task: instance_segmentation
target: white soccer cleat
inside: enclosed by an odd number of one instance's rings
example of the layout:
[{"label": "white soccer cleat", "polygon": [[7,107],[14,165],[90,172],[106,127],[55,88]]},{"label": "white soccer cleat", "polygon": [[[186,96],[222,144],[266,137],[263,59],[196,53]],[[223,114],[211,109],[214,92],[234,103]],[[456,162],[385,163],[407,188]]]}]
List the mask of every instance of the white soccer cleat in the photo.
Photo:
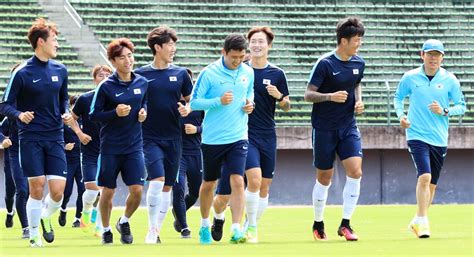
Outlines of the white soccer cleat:
[{"label": "white soccer cleat", "polygon": [[157,244],[161,243],[158,233],[156,229],[150,229],[147,234],[145,240],[145,244]]}]

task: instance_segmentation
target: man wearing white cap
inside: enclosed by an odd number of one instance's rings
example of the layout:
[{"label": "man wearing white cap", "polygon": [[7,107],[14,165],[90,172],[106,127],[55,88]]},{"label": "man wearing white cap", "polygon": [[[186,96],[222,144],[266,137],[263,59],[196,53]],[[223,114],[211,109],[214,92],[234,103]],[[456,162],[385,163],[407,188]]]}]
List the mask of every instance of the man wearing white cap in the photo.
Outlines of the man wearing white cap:
[{"label": "man wearing white cap", "polygon": [[[464,98],[458,79],[451,73],[440,67],[445,53],[443,44],[438,40],[431,39],[424,42],[421,53],[422,66],[405,73],[399,84],[394,97],[394,106],[402,127],[406,129],[406,135],[409,151],[412,157],[417,173],[418,180],[416,188],[417,213],[409,225],[409,229],[419,238],[430,238],[430,231],[428,217],[428,209],[433,199],[436,187],[447,151],[448,137],[449,116],[458,115],[463,115],[466,109]],[[405,114],[403,100],[409,95],[409,105],[408,114]],[[450,107],[450,100],[455,104]]]}]

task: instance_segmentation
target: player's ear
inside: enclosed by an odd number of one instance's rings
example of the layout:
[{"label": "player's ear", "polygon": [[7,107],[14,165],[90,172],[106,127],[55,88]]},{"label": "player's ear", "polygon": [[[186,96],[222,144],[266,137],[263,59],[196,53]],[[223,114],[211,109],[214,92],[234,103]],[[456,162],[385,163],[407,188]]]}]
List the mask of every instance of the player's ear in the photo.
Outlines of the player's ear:
[{"label": "player's ear", "polygon": [[221,50],[221,54],[224,56],[227,54],[224,48]]}]

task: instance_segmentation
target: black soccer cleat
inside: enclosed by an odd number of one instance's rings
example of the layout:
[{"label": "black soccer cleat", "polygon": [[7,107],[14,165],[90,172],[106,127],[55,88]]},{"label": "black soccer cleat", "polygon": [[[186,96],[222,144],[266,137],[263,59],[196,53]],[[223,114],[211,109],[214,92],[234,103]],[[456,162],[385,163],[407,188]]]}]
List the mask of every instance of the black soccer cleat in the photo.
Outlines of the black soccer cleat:
[{"label": "black soccer cleat", "polygon": [[41,225],[43,232],[43,238],[44,238],[46,242],[50,243],[54,241],[54,231],[51,224],[51,220],[48,218],[41,218]]},{"label": "black soccer cleat", "polygon": [[60,210],[60,213],[58,218],[58,222],[60,226],[64,227],[66,224],[66,220],[67,212]]},{"label": "black soccer cleat", "polygon": [[5,227],[8,228],[12,228],[13,226],[13,218],[15,214],[13,211],[12,214],[9,214],[7,213],[5,221]]},{"label": "black soccer cleat", "polygon": [[173,226],[176,232],[180,233],[182,230],[182,229],[181,225],[177,219],[176,213],[175,212],[173,207],[172,212],[174,219]]},{"label": "black soccer cleat", "polygon": [[110,230],[105,232],[102,235],[102,244],[104,245],[113,244],[113,235],[111,231]]},{"label": "black soccer cleat", "polygon": [[80,220],[76,220],[72,223],[72,227],[75,228],[80,228],[81,222],[80,224]]},{"label": "black soccer cleat", "polygon": [[214,241],[219,241],[222,239],[223,233],[223,227],[225,220],[221,220],[214,218],[212,227],[211,228],[211,234]]},{"label": "black soccer cleat", "polygon": [[128,222],[121,224],[120,223],[120,217],[119,220],[117,222],[116,227],[117,231],[121,234],[121,236],[120,240],[122,244],[132,244],[133,240],[133,236],[132,236],[130,228],[130,224]]},{"label": "black soccer cleat", "polygon": [[181,238],[185,239],[190,238],[191,238],[191,231],[187,228],[185,228],[181,230]]}]

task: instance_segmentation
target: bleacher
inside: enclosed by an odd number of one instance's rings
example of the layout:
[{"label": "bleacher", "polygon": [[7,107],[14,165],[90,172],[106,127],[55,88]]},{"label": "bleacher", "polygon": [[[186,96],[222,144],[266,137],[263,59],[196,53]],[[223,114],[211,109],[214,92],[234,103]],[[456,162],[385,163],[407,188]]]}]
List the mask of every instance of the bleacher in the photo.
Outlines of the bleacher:
[{"label": "bleacher", "polygon": [[[41,7],[36,0],[24,0],[6,1],[4,0],[0,2],[0,33],[1,37],[0,42],[0,90],[3,92],[10,77],[10,71],[13,66],[31,57],[33,53],[33,50],[27,39],[27,32],[32,23],[36,18],[41,17],[48,18],[43,12]],[[85,88],[91,88],[92,82],[89,70],[79,58],[76,50],[71,47],[60,34],[58,38],[59,47],[57,60],[64,64],[68,67],[69,77],[69,90],[71,94],[83,92]]]},{"label": "bleacher", "polygon": [[[439,38],[444,42],[447,52],[443,65],[460,79],[468,106],[468,111],[464,117],[451,117],[452,124],[474,124],[474,56],[472,48],[474,25],[474,5],[468,1],[448,1],[440,3],[422,2],[414,4],[407,1],[361,1],[354,3],[339,1],[313,1],[297,4],[293,1],[275,1],[265,0],[204,2],[188,1],[149,1],[145,2],[109,0],[71,0],[72,5],[104,46],[116,37],[129,37],[137,47],[135,55],[135,68],[149,63],[153,58],[146,44],[146,34],[157,25],[167,25],[177,30],[179,38],[175,63],[190,68],[196,76],[202,68],[219,57],[224,37],[231,32],[245,33],[253,25],[270,25],[277,34],[270,55],[271,61],[285,70],[288,78],[293,109],[287,113],[277,110],[276,117],[278,125],[310,125],[311,104],[304,102],[303,97],[309,74],[318,57],[335,48],[335,27],[338,20],[349,15],[356,15],[362,18],[367,29],[360,55],[367,61],[363,84],[363,96],[366,107],[366,113],[358,117],[359,124],[398,124],[392,105],[392,96],[399,80],[405,71],[417,67],[421,64],[419,53],[422,43],[428,38]],[[15,11],[1,4],[0,11],[2,28],[0,33],[6,37],[1,39],[0,54],[4,53],[4,44],[17,53],[19,59],[28,57],[31,53],[25,40],[26,48],[19,48],[19,43],[32,19],[29,15],[39,14],[42,10],[36,6],[11,19],[3,19]],[[66,63],[78,61],[74,51],[62,45],[61,60]],[[76,73],[70,74],[74,87],[89,79],[87,74],[80,80],[82,68],[76,68]],[[0,60],[0,67],[9,66]],[[386,80],[390,89],[386,89]],[[2,78],[5,70],[1,70]],[[9,58],[3,58],[7,63]]]}]

